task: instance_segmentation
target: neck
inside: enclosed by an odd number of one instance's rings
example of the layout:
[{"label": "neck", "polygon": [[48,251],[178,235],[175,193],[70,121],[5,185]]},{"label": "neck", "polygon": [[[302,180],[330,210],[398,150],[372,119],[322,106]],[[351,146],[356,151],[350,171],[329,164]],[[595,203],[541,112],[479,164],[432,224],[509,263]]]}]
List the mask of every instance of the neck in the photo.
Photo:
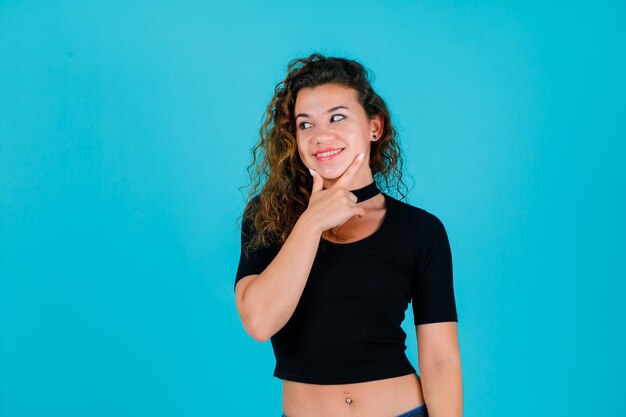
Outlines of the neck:
[{"label": "neck", "polygon": [[[368,176],[359,178],[354,177],[348,186],[348,188],[350,191],[362,188],[374,181],[373,176],[372,178],[371,172]],[[336,183],[337,179],[324,179],[324,183],[323,188],[325,189],[329,188]]]},{"label": "neck", "polygon": [[356,189],[350,190],[357,198],[357,204],[371,199],[377,195],[381,193],[381,192],[377,185],[375,181],[371,180],[373,181],[363,187]]}]

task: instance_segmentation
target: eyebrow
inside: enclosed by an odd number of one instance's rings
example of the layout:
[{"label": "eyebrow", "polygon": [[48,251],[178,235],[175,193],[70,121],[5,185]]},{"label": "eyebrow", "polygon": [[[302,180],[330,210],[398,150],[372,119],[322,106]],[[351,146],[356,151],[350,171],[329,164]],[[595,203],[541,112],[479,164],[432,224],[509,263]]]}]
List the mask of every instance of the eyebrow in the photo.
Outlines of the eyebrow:
[{"label": "eyebrow", "polygon": [[[327,113],[329,113],[341,108],[347,109],[350,110],[348,107],[341,105],[339,105],[328,110]],[[309,115],[304,113],[300,113],[296,116],[295,120],[296,119],[299,117],[309,117]]]}]

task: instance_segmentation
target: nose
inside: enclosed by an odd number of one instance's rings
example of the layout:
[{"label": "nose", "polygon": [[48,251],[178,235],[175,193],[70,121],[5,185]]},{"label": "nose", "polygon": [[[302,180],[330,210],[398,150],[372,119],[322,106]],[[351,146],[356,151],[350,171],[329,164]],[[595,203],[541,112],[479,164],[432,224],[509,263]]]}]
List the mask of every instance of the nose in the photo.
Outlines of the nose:
[{"label": "nose", "polygon": [[331,130],[323,128],[319,128],[316,134],[314,139],[316,144],[322,144],[326,142],[333,141],[336,139],[336,136]]}]

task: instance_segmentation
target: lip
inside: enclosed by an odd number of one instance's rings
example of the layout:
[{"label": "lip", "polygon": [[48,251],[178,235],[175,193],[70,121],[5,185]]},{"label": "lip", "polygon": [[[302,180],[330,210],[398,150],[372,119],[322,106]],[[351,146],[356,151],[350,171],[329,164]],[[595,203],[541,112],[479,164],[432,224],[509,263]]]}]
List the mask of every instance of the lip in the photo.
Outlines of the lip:
[{"label": "lip", "polygon": [[[328,161],[333,159],[339,156],[345,148],[326,148],[318,150],[317,150],[313,156],[317,161]],[[331,151],[335,150],[339,150],[337,149],[341,149],[341,151],[335,154],[329,156],[323,157],[316,156],[315,154]]]},{"label": "lip", "polygon": [[322,148],[317,150],[313,152],[313,155],[314,157],[316,153],[317,154],[325,152],[332,151],[338,149],[342,149],[342,147],[328,147],[326,148]]}]

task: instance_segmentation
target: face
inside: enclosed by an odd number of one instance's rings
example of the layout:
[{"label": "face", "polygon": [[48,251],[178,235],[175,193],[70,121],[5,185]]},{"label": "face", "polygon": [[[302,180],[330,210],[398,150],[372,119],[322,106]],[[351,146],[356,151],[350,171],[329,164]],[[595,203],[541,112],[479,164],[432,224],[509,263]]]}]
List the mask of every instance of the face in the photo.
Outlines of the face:
[{"label": "face", "polygon": [[[365,157],[351,183],[361,186],[371,182],[372,176],[369,166],[370,152],[370,143],[379,139],[373,139],[372,134],[380,138],[382,131],[382,116],[376,116],[370,120],[358,100],[356,90],[337,84],[325,84],[311,88],[302,88],[297,94],[295,106],[297,144],[300,157],[306,167],[316,170],[324,179],[325,189],[344,173],[359,153],[364,152]],[[316,154],[336,150],[341,150],[336,154],[316,156]]]}]

